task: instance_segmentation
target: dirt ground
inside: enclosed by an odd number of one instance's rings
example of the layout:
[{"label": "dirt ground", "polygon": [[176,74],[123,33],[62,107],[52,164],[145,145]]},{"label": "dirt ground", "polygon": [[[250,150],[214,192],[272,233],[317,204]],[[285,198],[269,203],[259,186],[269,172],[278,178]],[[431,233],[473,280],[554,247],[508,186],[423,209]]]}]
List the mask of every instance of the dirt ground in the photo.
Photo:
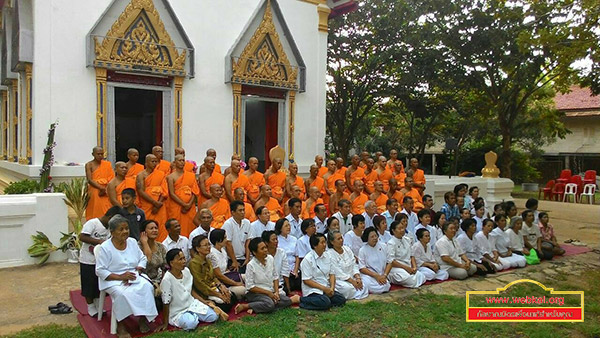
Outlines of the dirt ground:
[{"label": "dirt ground", "polygon": [[[0,269],[3,278],[0,284],[0,303],[2,307],[0,314],[0,335],[11,334],[32,326],[49,324],[54,323],[74,326],[78,324],[75,313],[63,315],[51,315],[46,306],[60,302],[69,303],[69,290],[78,289],[80,284],[79,277],[79,268],[77,264],[59,263],[52,263],[41,267],[33,266],[14,268]],[[577,239],[593,248],[600,248],[600,205],[567,204],[558,202],[540,201],[539,210],[549,212],[551,223],[555,228],[559,242],[569,239]],[[443,290],[437,290],[435,285],[424,287],[433,292],[460,294],[466,286],[469,289],[480,287],[472,285],[467,282],[452,282],[459,290],[451,289],[445,282]],[[566,258],[573,264],[586,265],[590,262],[598,262],[598,253],[589,253],[584,255]],[[504,283],[505,278],[499,273],[498,277],[486,278],[489,283],[493,283],[492,278]],[[517,199],[515,202],[520,209],[524,207],[525,201]],[[527,273],[527,268],[520,270],[517,274]],[[549,262],[543,264],[553,264]]]}]

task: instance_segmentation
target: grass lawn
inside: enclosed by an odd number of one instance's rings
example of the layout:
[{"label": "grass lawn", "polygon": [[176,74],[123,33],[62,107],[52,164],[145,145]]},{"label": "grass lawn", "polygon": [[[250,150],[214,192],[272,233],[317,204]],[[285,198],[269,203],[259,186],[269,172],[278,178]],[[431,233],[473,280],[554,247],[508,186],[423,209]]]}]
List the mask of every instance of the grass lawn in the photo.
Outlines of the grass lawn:
[{"label": "grass lawn", "polygon": [[[518,198],[525,199],[533,198],[538,199],[538,193],[537,191],[523,191],[521,185],[519,184],[520,185],[515,185],[511,194],[514,198]],[[600,192],[598,189],[595,195],[594,204],[600,204]],[[584,200],[584,204],[588,204],[587,197]],[[543,193],[541,193],[539,199],[542,200],[543,198]],[[542,188],[541,184],[539,188]]]},{"label": "grass lawn", "polygon": [[[397,337],[409,336],[413,337],[432,336],[525,336],[529,337],[572,336],[600,336],[600,271],[594,271],[585,276],[574,278],[561,277],[560,281],[544,282],[547,287],[552,287],[556,290],[585,290],[585,322],[581,323],[465,323],[465,297],[443,296],[431,294],[416,294],[394,302],[373,301],[366,303],[350,302],[344,307],[321,313],[306,311],[299,309],[288,309],[273,314],[246,317],[239,321],[221,323],[204,327],[190,333],[180,331],[157,334],[156,337],[324,337],[369,337]],[[52,325],[33,328],[19,333],[13,337],[47,337],[55,338],[84,336],[80,327],[64,327]],[[525,285],[523,289],[516,290],[516,294],[528,295],[532,288]]]}]

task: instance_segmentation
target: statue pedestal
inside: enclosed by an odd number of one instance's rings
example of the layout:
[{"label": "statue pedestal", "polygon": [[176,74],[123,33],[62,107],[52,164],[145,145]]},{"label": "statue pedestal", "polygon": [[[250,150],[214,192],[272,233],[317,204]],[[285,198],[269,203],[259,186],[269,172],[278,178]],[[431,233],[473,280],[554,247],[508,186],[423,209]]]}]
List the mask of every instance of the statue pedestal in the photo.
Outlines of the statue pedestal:
[{"label": "statue pedestal", "polygon": [[514,182],[507,178],[494,178],[472,177],[458,177],[438,176],[428,175],[426,178],[426,189],[424,193],[433,196],[435,204],[434,209],[439,210],[444,203],[444,194],[449,191],[453,191],[455,185],[462,183],[468,184],[469,187],[478,186],[480,194],[486,201],[491,213],[493,210],[493,206],[501,202],[513,200],[511,193],[514,187]]}]

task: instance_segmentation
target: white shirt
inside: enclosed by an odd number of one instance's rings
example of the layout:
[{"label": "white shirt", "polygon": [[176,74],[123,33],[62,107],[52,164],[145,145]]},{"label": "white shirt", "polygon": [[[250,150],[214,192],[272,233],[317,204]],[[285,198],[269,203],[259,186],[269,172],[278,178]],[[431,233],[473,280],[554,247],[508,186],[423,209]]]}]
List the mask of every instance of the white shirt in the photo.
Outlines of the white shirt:
[{"label": "white shirt", "polygon": [[[111,240],[107,240],[100,245],[96,263],[96,274],[98,278],[100,290],[104,290],[110,287],[123,284],[121,280],[106,280],[110,274],[121,274],[127,272],[133,272],[137,274],[136,267],[140,267],[145,268],[147,263],[147,258],[141,250],[136,240],[130,237],[126,242],[126,248],[123,250],[117,250]],[[138,276],[137,278],[143,278]]]},{"label": "white shirt", "polygon": [[250,231],[248,237],[248,239],[252,239],[254,238],[261,237],[263,232],[266,231],[273,231],[276,224],[268,220],[267,224],[262,223],[259,218],[257,220],[250,224]]},{"label": "white shirt", "polygon": [[192,297],[191,292],[193,284],[193,278],[187,266],[182,272],[183,276],[182,279],[178,279],[168,271],[165,274],[160,284],[161,296],[163,304],[169,304],[169,325],[181,327],[179,320],[180,317],[184,312],[189,311],[200,314],[205,314],[209,311],[207,305]]},{"label": "white shirt", "polygon": [[409,213],[406,209],[404,209],[400,212],[407,215],[408,219],[407,232],[410,233],[414,234],[415,232],[415,228],[419,222],[417,215],[414,211]]},{"label": "white shirt", "polygon": [[388,230],[389,230],[390,227],[392,222],[393,222],[395,217],[397,213],[397,212],[392,215],[391,214],[389,210],[384,211],[381,215],[385,217]]},{"label": "white shirt", "polygon": [[[324,253],[320,256],[312,249],[301,262],[302,280],[311,280],[319,284],[328,288],[331,287],[329,278],[334,272],[331,266],[331,261],[328,255]],[[302,286],[302,294],[306,296],[314,293],[317,294],[322,295],[323,291],[319,289],[309,287],[303,281]]]},{"label": "white shirt", "polygon": [[480,262],[481,260],[481,255],[477,252],[474,241],[474,236],[471,240],[466,234],[462,234],[457,237],[457,241],[460,245],[463,250],[463,251],[470,260]]},{"label": "white shirt", "polygon": [[383,245],[387,244],[392,237],[392,236],[388,230],[386,230],[385,229],[384,234],[379,233],[379,231],[376,233],[379,235],[378,239],[380,243],[385,244]]},{"label": "white shirt", "polygon": [[202,226],[199,226],[191,232],[188,239],[189,246],[189,250],[192,250],[192,242],[194,238],[200,235],[204,235],[208,237],[210,233],[215,228],[210,227],[208,232],[203,229]]},{"label": "white shirt", "polygon": [[340,226],[340,230],[339,228],[340,233],[344,234],[350,230],[354,229],[353,228],[351,220],[352,219],[352,215],[350,212],[346,217],[346,219],[344,219],[340,211],[339,211],[334,214],[331,216],[337,219],[338,219]]},{"label": "white shirt", "polygon": [[326,228],[327,217],[326,219],[322,221],[316,216],[315,215],[314,219],[317,233],[324,233]]},{"label": "white shirt", "polygon": [[[107,239],[110,237],[110,233],[109,229],[104,226],[98,218],[94,218],[89,220],[84,224],[80,233],[89,235],[91,238],[105,241]],[[88,243],[82,242],[79,259],[79,263],[93,265],[97,262],[96,261],[93,252],[94,246]]]},{"label": "white shirt", "polygon": [[274,259],[275,270],[278,274],[279,278],[279,286],[283,285],[284,281],[283,277],[289,277],[291,269],[288,263],[286,253],[284,249],[278,247],[275,254]]},{"label": "white shirt", "polygon": [[493,256],[493,251],[495,251],[495,246],[494,241],[491,235],[486,236],[482,231],[475,234],[473,240],[475,247],[477,253],[482,256],[486,254]]},{"label": "white shirt", "polygon": [[394,235],[386,245],[387,263],[392,263],[394,260],[400,263],[408,266],[412,266],[411,262],[412,250],[412,241],[406,236],[401,237],[403,238],[398,238]]},{"label": "white shirt", "polygon": [[412,245],[412,254],[415,258],[417,266],[417,267],[421,267],[424,263],[428,263],[435,262],[435,260],[433,254],[433,250],[429,247],[429,243],[425,248],[421,242],[417,242]]},{"label": "white shirt", "polygon": [[493,239],[495,246],[494,250],[496,250],[501,254],[506,254],[510,248],[510,238],[509,238],[507,233],[498,227],[496,227],[491,231],[489,236]]},{"label": "white shirt", "polygon": [[522,251],[524,247],[524,245],[523,236],[520,234],[516,234],[512,228],[510,228],[506,230],[510,243],[510,248],[514,251]]},{"label": "white shirt", "polygon": [[355,257],[358,257],[359,252],[362,247],[364,243],[361,238],[355,234],[353,230],[349,230],[351,231],[346,232],[343,239],[344,239],[344,246],[346,246],[350,248]]},{"label": "white shirt", "polygon": [[529,227],[524,221],[522,224],[522,228],[520,231],[520,235],[522,236],[526,236],[529,243],[531,245],[535,248],[537,247],[537,239],[541,237],[541,233],[538,226],[537,227],[537,223],[533,223],[531,227]]},{"label": "white shirt", "polygon": [[166,247],[167,252],[172,249],[177,248],[182,250],[187,261],[189,262],[190,259],[189,254],[189,248],[190,244],[188,239],[184,236],[180,235],[177,241],[172,240],[170,236],[165,237],[167,238],[161,243]]},{"label": "white shirt", "polygon": [[374,227],[373,220],[374,217],[378,215],[377,213],[373,214],[373,215],[371,218],[366,211],[362,213],[362,214],[365,219],[365,229],[370,227]]},{"label": "white shirt", "polygon": [[296,246],[297,238],[289,234],[286,238],[281,235],[278,236],[278,248],[282,248],[285,251],[289,268],[291,272],[295,265],[295,260]]},{"label": "white shirt", "polygon": [[366,244],[360,249],[358,259],[359,257],[359,269],[366,268],[378,274],[383,275],[384,274],[387,261],[387,256],[385,248],[382,244],[378,242],[373,248],[368,244]]},{"label": "white shirt", "polygon": [[236,259],[240,260],[245,258],[245,243],[248,238],[248,236],[250,229],[250,222],[246,218],[242,219],[241,224],[237,223],[233,217],[231,217],[223,223],[222,229],[226,231],[227,240],[231,241]]},{"label": "white shirt", "polygon": [[441,259],[442,256],[447,256],[456,262],[462,265],[462,260],[460,256],[464,251],[454,237],[451,241],[445,234],[437,241],[434,247],[434,253],[435,257],[439,264],[441,269],[446,270],[455,266],[453,266],[448,264]]},{"label": "white shirt", "polygon": [[271,255],[266,255],[264,266],[256,257],[252,258],[248,264],[246,269],[245,280],[246,290],[249,291],[255,287],[274,292],[273,281],[279,280],[279,276],[275,269],[274,260]]},{"label": "white shirt", "polygon": [[311,249],[308,235],[305,234],[296,241],[295,253],[295,257],[296,256],[302,259],[311,251]]},{"label": "white shirt", "polygon": [[224,274],[227,270],[228,256],[224,246],[221,250],[217,250],[214,246],[212,246],[210,252],[206,257],[210,260],[212,267],[213,265],[213,269],[219,268],[222,274],[223,273]]},{"label": "white shirt", "polygon": [[325,254],[329,255],[333,269],[335,275],[337,280],[345,281],[353,277],[359,273],[358,266],[356,262],[355,256],[352,252],[348,247],[344,245],[342,254],[340,254],[332,248],[327,250]]},{"label": "white shirt", "polygon": [[417,230],[423,228],[429,231],[430,235],[430,241],[428,244],[431,251],[433,250],[433,245],[437,242],[438,238],[438,233],[437,228],[434,227],[430,225],[424,226],[420,223],[415,227],[415,230],[413,236],[413,243],[418,242],[418,240],[416,234]]},{"label": "white shirt", "polygon": [[299,238],[303,236],[301,229],[302,218],[298,217],[298,220],[294,219],[294,218],[290,212],[285,218],[289,221],[291,228],[290,236],[291,235],[297,238]]},{"label": "white shirt", "polygon": [[476,233],[482,231],[483,224],[483,220],[485,219],[475,216],[471,217],[476,221]]}]

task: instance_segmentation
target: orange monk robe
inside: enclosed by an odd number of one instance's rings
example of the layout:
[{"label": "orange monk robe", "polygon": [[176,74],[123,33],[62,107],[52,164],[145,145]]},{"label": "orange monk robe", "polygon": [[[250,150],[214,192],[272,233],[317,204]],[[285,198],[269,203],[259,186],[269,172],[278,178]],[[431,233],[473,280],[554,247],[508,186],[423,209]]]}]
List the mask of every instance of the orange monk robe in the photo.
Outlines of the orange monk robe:
[{"label": "orange monk robe", "polygon": [[365,174],[365,184],[368,188],[370,192],[374,192],[374,182],[377,181],[379,176],[375,170],[373,170],[368,174],[369,175]]},{"label": "orange monk robe", "polygon": [[156,168],[154,169],[156,170],[164,171],[165,175],[169,175],[171,172],[171,162],[169,162],[163,159],[163,161],[162,159]]},{"label": "orange monk robe", "polygon": [[[231,195],[233,196],[235,189],[240,188],[244,190],[245,194],[246,196],[247,195],[250,188],[250,182],[247,176],[240,174],[239,174],[237,179],[231,184]],[[245,202],[247,202],[247,197],[245,196]]]},{"label": "orange monk robe", "polygon": [[355,180],[363,180],[366,176],[364,172],[364,169],[360,167],[357,168],[357,169],[350,174],[350,185],[353,186]]},{"label": "orange monk robe", "polygon": [[380,194],[380,195],[375,201],[375,202],[377,206],[377,210],[380,214],[386,211],[386,203],[388,200],[388,196],[385,194]]},{"label": "orange monk robe", "polygon": [[335,187],[335,182],[338,180],[344,180],[344,177],[336,173],[333,174],[327,178],[327,185],[329,189],[333,193],[337,192],[336,185]]},{"label": "orange monk robe", "polygon": [[[219,172],[217,172],[216,167],[211,176],[204,181],[205,187],[207,192],[210,192],[210,186],[214,184],[219,184],[217,185],[223,186],[224,182],[224,176]],[[200,205],[209,199],[200,194],[199,196],[198,205]]]},{"label": "orange monk robe", "polygon": [[398,190],[396,190],[393,195],[392,198],[396,199],[400,205],[403,203],[404,193],[402,191]]},{"label": "orange monk robe", "polygon": [[[192,230],[193,230],[197,227],[192,223],[196,214],[196,207],[192,206],[187,213],[182,213],[182,206],[169,198],[166,205],[168,218],[174,218],[178,220],[181,226],[181,235],[188,237]],[[189,172],[184,172],[174,183],[175,194],[185,203],[187,203],[192,199],[194,195],[199,195],[200,191],[194,174]]]},{"label": "orange monk robe", "polygon": [[417,212],[424,208],[422,197],[418,189],[416,188],[411,188],[411,190],[404,195],[410,197],[414,200],[414,205],[413,209],[416,213]]},{"label": "orange monk robe", "polygon": [[243,216],[251,222],[253,222],[257,220],[257,217],[251,204],[245,202],[244,204],[245,206],[245,216]]},{"label": "orange monk robe", "polygon": [[272,194],[273,198],[278,199],[282,197],[283,195],[283,190],[285,186],[286,182],[287,176],[285,172],[279,171],[281,172],[279,172],[268,177],[267,182],[267,184],[271,187],[272,191]]},{"label": "orange monk robe", "polygon": [[126,175],[126,178],[131,178],[135,180],[135,179],[140,172],[144,171],[144,166],[138,163],[135,163],[128,171]]},{"label": "orange monk robe", "polygon": [[362,193],[361,194],[352,200],[351,210],[353,215],[360,214],[362,214],[365,210],[364,206],[365,204],[369,199],[369,198],[366,194]]},{"label": "orange monk robe", "polygon": [[300,200],[305,200],[306,196],[306,189],[303,178],[297,175],[295,183],[292,185],[298,185],[296,186],[300,187],[301,191],[299,195]]},{"label": "orange monk robe", "polygon": [[120,184],[115,187],[117,201],[122,204],[122,200],[121,196],[124,189],[131,188],[135,190],[136,187],[136,183],[134,178],[128,178],[126,177]]},{"label": "orange monk robe", "polygon": [[221,168],[219,164],[215,163],[215,166],[214,171],[219,172],[217,173],[222,173],[222,172]]},{"label": "orange monk robe", "polygon": [[320,167],[318,172],[317,176],[321,177],[325,175],[328,172],[328,168],[324,166],[325,167]]},{"label": "orange monk robe", "polygon": [[270,221],[275,222],[281,218],[283,218],[283,210],[281,206],[278,201],[274,198],[271,197],[267,203],[266,202],[265,207],[269,210],[270,214]]},{"label": "orange monk robe", "polygon": [[165,197],[165,201],[163,201],[163,207],[161,207],[157,213],[152,213],[153,205],[142,198],[138,200],[140,209],[144,211],[147,220],[154,220],[158,223],[159,233],[157,240],[162,242],[168,235],[165,226],[167,219],[166,197],[168,199],[168,188],[164,173],[161,171],[155,170],[145,178],[144,182],[145,192],[153,199],[157,201],[159,200],[161,196]]},{"label": "orange monk robe", "polygon": [[[417,170],[413,172],[413,181],[416,183],[420,184],[425,185],[426,181],[424,171],[421,169],[417,169]],[[421,191],[422,192],[420,188],[419,191]]]},{"label": "orange monk robe", "polygon": [[399,187],[402,188],[405,186],[405,179],[407,175],[403,172],[400,172],[400,174],[394,176],[397,182]]},{"label": "orange monk robe", "polygon": [[308,202],[302,202],[302,212],[300,217],[303,219],[314,218],[315,214],[314,209],[316,205],[320,204],[324,204],[323,200],[319,197],[314,204],[308,205]]},{"label": "orange monk robe", "polygon": [[327,195],[326,193],[325,186],[325,182],[323,178],[317,176],[315,180],[312,181],[309,187],[309,188],[314,186],[318,188],[322,198],[323,198]]},{"label": "orange monk robe", "polygon": [[210,226],[216,229],[220,229],[223,225],[225,221],[231,217],[230,206],[229,202],[226,199],[222,198],[208,209],[211,210],[213,216],[213,220]]},{"label": "orange monk robe", "polygon": [[[394,171],[394,167],[393,163],[388,163],[387,165],[387,169],[391,170],[392,172]],[[395,160],[400,162],[401,169],[401,172],[405,172],[405,171],[402,161],[398,160]]]},{"label": "orange monk robe", "polygon": [[188,161],[185,162],[184,171],[188,172],[192,172],[193,174],[194,170],[194,164]]},{"label": "orange monk robe", "polygon": [[389,169],[386,167],[384,171],[380,174],[378,174],[378,180],[382,182],[384,187],[384,191],[386,191],[386,193],[389,189],[389,180],[394,177],[393,172]]},{"label": "orange monk robe", "polygon": [[252,175],[248,176],[249,182],[249,188],[247,191],[248,196],[252,198],[253,200],[257,200],[259,198],[260,192],[260,187],[266,184],[263,173],[258,172],[254,172]]},{"label": "orange monk robe", "polygon": [[[99,196],[99,190],[88,184],[89,201],[86,210],[86,220],[102,217],[111,206],[111,204],[108,195]],[[108,161],[102,160],[100,165],[92,173],[92,180],[98,183],[98,184],[106,186],[109,181],[113,179],[115,175],[111,163]]]},{"label": "orange monk robe", "polygon": [[338,169],[335,170],[334,174],[338,174],[343,178],[345,178],[345,174],[347,169],[347,167],[343,166],[342,168]]}]

